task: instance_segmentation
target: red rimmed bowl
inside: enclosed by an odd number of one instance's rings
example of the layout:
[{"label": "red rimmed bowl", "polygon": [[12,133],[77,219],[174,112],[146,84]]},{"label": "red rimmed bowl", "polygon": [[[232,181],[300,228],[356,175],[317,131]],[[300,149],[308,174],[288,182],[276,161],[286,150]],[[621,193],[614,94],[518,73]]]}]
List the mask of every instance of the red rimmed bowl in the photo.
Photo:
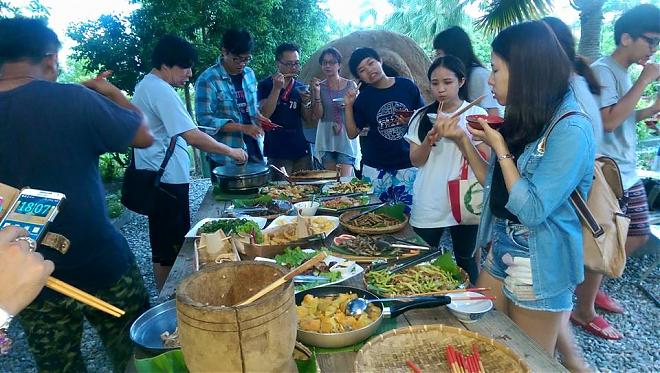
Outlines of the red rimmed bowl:
[{"label": "red rimmed bowl", "polygon": [[498,129],[504,122],[504,118],[494,115],[483,115],[470,115],[466,116],[466,120],[469,126],[475,129],[479,130],[483,129],[481,124],[477,119],[483,119],[494,129]]}]

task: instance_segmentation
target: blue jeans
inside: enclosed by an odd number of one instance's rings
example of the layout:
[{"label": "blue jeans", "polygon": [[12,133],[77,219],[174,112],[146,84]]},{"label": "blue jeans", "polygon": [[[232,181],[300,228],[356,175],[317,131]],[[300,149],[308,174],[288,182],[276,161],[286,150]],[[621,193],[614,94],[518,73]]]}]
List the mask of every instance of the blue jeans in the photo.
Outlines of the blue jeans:
[{"label": "blue jeans", "polygon": [[[492,276],[504,282],[507,276],[506,270],[508,266],[502,259],[506,253],[513,257],[530,258],[528,238],[529,240],[529,231],[526,226],[503,219],[496,219],[493,229],[492,245],[483,268]],[[518,286],[513,290],[504,284],[503,289],[504,295],[517,306],[530,310],[556,312],[570,311],[573,306],[572,302],[573,288],[568,288],[557,295],[546,298],[540,298],[535,294],[532,286]],[[538,281],[537,275],[533,280]]]},{"label": "blue jeans", "polygon": [[352,157],[343,153],[337,152],[323,152],[321,155],[321,162],[324,164],[328,162],[333,162],[337,164],[346,164],[354,166],[355,162],[355,157]]}]

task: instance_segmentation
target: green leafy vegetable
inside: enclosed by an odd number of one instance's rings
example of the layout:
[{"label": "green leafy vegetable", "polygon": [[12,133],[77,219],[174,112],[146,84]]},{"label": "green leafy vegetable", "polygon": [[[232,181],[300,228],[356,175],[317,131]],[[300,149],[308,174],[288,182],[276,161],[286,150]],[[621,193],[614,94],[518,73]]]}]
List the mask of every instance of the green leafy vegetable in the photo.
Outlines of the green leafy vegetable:
[{"label": "green leafy vegetable", "polygon": [[458,267],[455,261],[451,252],[445,252],[445,253],[433,261],[431,264],[447,272],[452,275],[455,280],[463,281],[462,276]]},{"label": "green leafy vegetable", "polygon": [[205,233],[214,233],[221,229],[226,235],[237,234],[241,234],[253,235],[256,243],[263,243],[263,234],[256,222],[246,219],[227,219],[225,220],[217,220],[204,223],[197,232],[198,234]]},{"label": "green leafy vegetable", "polygon": [[275,261],[279,264],[290,268],[294,268],[299,266],[299,265],[315,256],[318,252],[313,252],[307,253],[303,252],[299,246],[295,248],[289,248],[285,249],[284,253],[278,255],[274,257]]}]

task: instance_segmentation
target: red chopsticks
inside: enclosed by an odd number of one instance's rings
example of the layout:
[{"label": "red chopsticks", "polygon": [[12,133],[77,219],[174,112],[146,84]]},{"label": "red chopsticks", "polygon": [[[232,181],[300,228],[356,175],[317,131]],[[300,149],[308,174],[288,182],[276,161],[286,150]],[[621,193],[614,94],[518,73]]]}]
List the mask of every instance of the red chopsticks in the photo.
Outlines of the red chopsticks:
[{"label": "red chopsticks", "polygon": [[485,370],[481,361],[477,346],[473,343],[472,348],[472,355],[464,355],[459,351],[456,350],[453,345],[447,345],[446,350],[446,356],[451,373],[485,373]]},{"label": "red chopsticks", "polygon": [[451,297],[452,299],[452,301],[456,301],[475,300],[494,300],[497,298],[494,296],[468,296],[466,297]]},{"label": "red chopsticks", "polygon": [[411,360],[407,360],[406,363],[408,366],[413,372],[414,373],[422,373],[421,369],[413,362]]},{"label": "red chopsticks", "polygon": [[262,128],[266,131],[272,131],[278,128],[282,128],[283,127],[279,125],[274,123],[269,119],[261,116],[258,116],[257,118]]}]

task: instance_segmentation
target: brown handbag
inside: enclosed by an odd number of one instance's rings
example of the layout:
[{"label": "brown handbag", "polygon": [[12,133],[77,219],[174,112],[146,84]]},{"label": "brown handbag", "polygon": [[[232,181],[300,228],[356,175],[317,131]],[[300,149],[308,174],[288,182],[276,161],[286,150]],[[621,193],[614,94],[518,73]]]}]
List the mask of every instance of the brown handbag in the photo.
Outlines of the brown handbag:
[{"label": "brown handbag", "polygon": [[[594,179],[586,201],[577,191],[573,191],[570,197],[572,203],[581,219],[582,224],[584,264],[589,270],[603,274],[609,277],[620,277],[625,267],[626,259],[625,246],[630,219],[623,213],[621,207],[624,191],[618,166],[612,158],[605,156],[597,156],[594,165]],[[554,127],[559,121],[571,115],[586,115],[579,112],[570,112],[563,115],[547,129],[537,148],[540,153],[544,152],[547,138]]]}]

